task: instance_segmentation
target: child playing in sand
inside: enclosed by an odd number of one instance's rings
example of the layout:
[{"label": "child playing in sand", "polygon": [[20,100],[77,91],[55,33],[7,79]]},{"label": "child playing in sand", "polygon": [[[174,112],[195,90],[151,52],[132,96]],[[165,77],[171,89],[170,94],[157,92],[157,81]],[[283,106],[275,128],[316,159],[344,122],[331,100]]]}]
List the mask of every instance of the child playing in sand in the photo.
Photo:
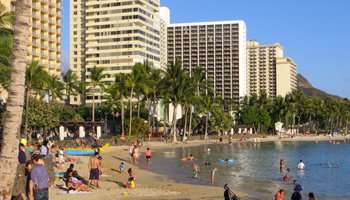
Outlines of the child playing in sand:
[{"label": "child playing in sand", "polygon": [[131,177],[127,180],[129,181],[125,184],[125,188],[131,188],[131,189],[135,188],[135,183],[134,178],[131,178]]},{"label": "child playing in sand", "polygon": [[124,163],[122,161],[119,166],[119,170],[121,174],[124,170]]}]

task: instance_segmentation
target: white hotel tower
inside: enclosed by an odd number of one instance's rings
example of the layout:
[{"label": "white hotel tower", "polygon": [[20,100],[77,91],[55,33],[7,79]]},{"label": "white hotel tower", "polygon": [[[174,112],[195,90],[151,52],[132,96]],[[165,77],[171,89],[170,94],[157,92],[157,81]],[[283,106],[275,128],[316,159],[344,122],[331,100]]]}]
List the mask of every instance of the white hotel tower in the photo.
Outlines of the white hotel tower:
[{"label": "white hotel tower", "polygon": [[187,23],[175,24],[168,25],[168,45],[167,43],[168,63],[177,58],[182,60],[183,67],[191,72],[194,67],[199,66],[205,69],[206,78],[212,79],[215,93],[225,99],[232,99],[238,104],[239,98],[247,95],[246,56],[246,26],[244,21],[222,21],[218,22]]}]

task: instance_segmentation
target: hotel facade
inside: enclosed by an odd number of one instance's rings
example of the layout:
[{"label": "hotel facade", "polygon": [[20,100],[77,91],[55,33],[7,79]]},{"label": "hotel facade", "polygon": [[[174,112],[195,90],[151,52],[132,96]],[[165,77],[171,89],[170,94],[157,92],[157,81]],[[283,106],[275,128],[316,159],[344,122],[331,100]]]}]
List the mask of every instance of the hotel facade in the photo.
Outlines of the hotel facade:
[{"label": "hotel facade", "polygon": [[[33,0],[32,2],[31,17],[30,22],[28,42],[28,53],[27,58],[28,62],[34,61],[39,61],[39,63],[50,75],[54,75],[60,78],[61,74],[61,6],[61,0]],[[2,0],[1,3],[6,7],[8,11],[15,11],[15,0]],[[6,91],[2,91],[2,99],[7,99]]]},{"label": "hotel facade", "polygon": [[278,96],[285,96],[292,91],[297,89],[297,82],[296,65],[292,59],[283,56],[283,47],[278,43],[270,45],[260,45],[256,40],[252,40],[247,42],[247,65],[248,95],[259,94],[264,91],[269,97],[274,98]]},{"label": "hotel facade", "polygon": [[188,70],[190,74],[193,68],[200,66],[204,70],[206,78],[212,80],[215,94],[225,99],[231,99],[238,104],[240,97],[247,95],[246,64],[246,24],[242,21],[223,21],[219,22],[188,23],[176,24],[169,24],[167,33],[168,41],[167,48],[168,62],[173,62],[176,58],[181,59],[183,67]]},{"label": "hotel facade", "polygon": [[[90,71],[94,66],[104,68],[105,77],[103,81],[112,82],[115,80],[115,75],[119,73],[130,73],[134,63],[148,61],[153,67],[160,68],[161,64],[161,39],[160,37],[161,33],[160,4],[159,0],[150,0],[146,1],[142,0],[105,0],[101,1],[91,0],[71,0],[70,37],[70,68],[77,76],[79,80],[90,82]],[[100,88],[95,88],[97,89],[87,96],[86,103],[91,104],[93,98],[98,102],[103,101]],[[73,97],[71,103],[74,104],[81,104],[79,97]]]}]

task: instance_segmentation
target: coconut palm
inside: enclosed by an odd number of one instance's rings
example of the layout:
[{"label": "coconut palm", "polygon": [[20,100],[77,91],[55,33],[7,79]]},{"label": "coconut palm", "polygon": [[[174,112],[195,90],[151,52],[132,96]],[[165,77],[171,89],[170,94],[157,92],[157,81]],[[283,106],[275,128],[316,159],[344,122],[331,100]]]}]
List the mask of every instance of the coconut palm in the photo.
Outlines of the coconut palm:
[{"label": "coconut palm", "polygon": [[11,77],[9,83],[9,96],[7,101],[5,121],[0,149],[0,163],[3,165],[0,168],[0,175],[1,179],[0,186],[0,198],[7,200],[11,199],[12,189],[16,174],[16,170],[18,163],[17,157],[18,155],[18,141],[20,130],[22,117],[25,92],[25,86],[26,64],[28,51],[27,47],[29,34],[29,24],[31,12],[31,1],[21,0],[17,0],[16,3],[16,13],[15,11],[16,21],[14,24],[14,34],[13,51],[11,61]]},{"label": "coconut palm", "polygon": [[26,98],[25,109],[25,123],[24,132],[27,133],[28,129],[28,124],[29,104],[29,97],[32,93],[33,90],[37,91],[41,90],[44,83],[44,78],[42,78],[47,76],[47,74],[43,69],[43,67],[39,65],[39,61],[32,61],[28,66],[26,70],[25,77],[26,95],[25,100]]},{"label": "coconut palm", "polygon": [[169,95],[169,99],[172,104],[174,107],[172,126],[173,142],[177,142],[176,133],[176,123],[177,107],[182,103],[183,103],[186,96],[191,89],[190,88],[190,80],[189,76],[186,72],[182,67],[181,62],[179,59],[177,59],[170,64],[169,64],[165,70],[164,82],[163,85],[167,91],[166,93]]},{"label": "coconut palm", "polygon": [[[101,91],[104,86],[102,81],[105,76],[103,72],[104,72],[104,69],[99,67],[96,67],[95,65],[95,67],[91,69],[90,74],[91,74],[90,77],[91,80],[89,84],[90,88],[89,87],[90,91],[92,89],[94,90],[92,91],[91,92],[93,96],[92,99],[92,121],[94,124],[95,120],[95,92],[97,87],[99,87]],[[102,98],[102,97],[103,96],[99,97]]]},{"label": "coconut palm", "polygon": [[199,108],[199,109],[205,116],[205,140],[209,139],[208,138],[208,124],[209,118],[211,114],[216,113],[220,111],[222,107],[221,106],[216,99],[214,99],[208,96],[205,96],[197,98],[197,104]]},{"label": "coconut palm", "polygon": [[[125,80],[125,86],[130,90],[129,105],[130,105],[129,110],[129,133],[127,134],[131,135],[132,131],[132,124],[133,106],[133,97],[135,88],[137,87],[141,80],[141,77],[137,70],[133,69],[133,71],[129,74],[126,75]],[[134,68],[141,64],[142,63],[138,63],[136,64],[135,64]]]},{"label": "coconut palm", "polygon": [[5,5],[0,2],[0,38],[4,38],[2,37],[7,36],[13,35],[13,30],[9,28],[9,25],[14,23],[15,22],[15,18],[14,13],[10,12],[8,12],[5,6]]},{"label": "coconut palm", "polygon": [[106,92],[109,94],[108,102],[113,106],[120,106],[121,112],[121,129],[123,135],[124,133],[124,121],[125,117],[124,110],[124,103],[125,97],[127,94],[127,90],[125,86],[125,81],[126,75],[122,73],[115,75],[115,82],[107,88]]},{"label": "coconut palm", "polygon": [[87,96],[89,90],[88,89],[88,84],[86,82],[80,81],[76,83],[74,89],[77,93],[79,96],[80,94],[81,105],[85,105],[86,96]]},{"label": "coconut palm", "polygon": [[66,73],[62,75],[62,76],[64,83],[65,93],[66,97],[65,102],[66,100],[66,105],[69,105],[70,101],[70,97],[75,94],[75,85],[77,81],[77,77],[75,73],[70,69],[66,72]]},{"label": "coconut palm", "polygon": [[[162,75],[163,75],[161,70],[157,69],[152,69],[150,72],[150,82],[149,86],[151,103],[150,104],[149,111],[151,111],[151,107],[153,106],[154,108],[158,102],[159,97],[162,91],[162,84],[161,86]],[[154,129],[155,125],[154,112],[152,117],[153,121],[153,127]],[[151,130],[153,131],[153,129]]]},{"label": "coconut palm", "polygon": [[59,100],[63,99],[64,93],[63,94],[64,88],[64,84],[60,81],[59,81],[57,76],[55,75],[47,75],[45,79],[44,87],[45,95],[49,96],[48,97],[48,101],[54,101],[59,99]]}]

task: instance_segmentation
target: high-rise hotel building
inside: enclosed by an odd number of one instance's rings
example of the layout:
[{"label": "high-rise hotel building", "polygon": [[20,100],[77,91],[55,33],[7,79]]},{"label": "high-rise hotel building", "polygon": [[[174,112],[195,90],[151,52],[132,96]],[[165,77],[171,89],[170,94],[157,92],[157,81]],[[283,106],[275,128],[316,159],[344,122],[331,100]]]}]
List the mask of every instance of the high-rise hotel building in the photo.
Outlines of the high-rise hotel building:
[{"label": "high-rise hotel building", "polygon": [[168,61],[170,62],[177,58],[181,59],[183,67],[191,72],[192,69],[200,65],[205,72],[206,78],[213,80],[213,86],[216,94],[226,99],[232,99],[237,103],[239,102],[239,98],[245,96],[247,87],[246,84],[246,26],[244,21],[223,21],[219,22],[188,23],[176,24],[170,24],[168,27]]},{"label": "high-rise hotel building", "polygon": [[[29,32],[30,34],[28,40],[28,61],[36,60],[40,61],[40,65],[47,71],[51,74],[55,75],[60,77],[61,67],[61,4],[61,0],[33,0],[32,3],[32,16],[31,16]],[[15,0],[5,0],[1,1],[10,12],[15,10]]]},{"label": "high-rise hotel building", "polygon": [[[105,77],[103,81],[112,82],[115,80],[114,76],[119,73],[130,73],[134,63],[147,61],[155,67],[160,67],[160,23],[159,8],[160,4],[159,0],[71,0],[71,14],[70,18],[71,22],[70,39],[71,37],[70,56],[70,67],[77,75],[80,80],[90,83],[90,71],[94,66],[104,68]],[[91,103],[93,98],[101,100],[101,91],[97,88],[93,93],[87,96],[86,103]],[[72,104],[80,104],[80,99],[77,97],[72,98]]]},{"label": "high-rise hotel building", "polygon": [[[31,17],[30,22],[28,42],[28,54],[27,58],[29,63],[34,60],[39,61],[39,63],[49,74],[58,76],[56,77],[60,79],[61,65],[61,0],[33,0],[32,3]],[[1,3],[10,11],[15,11],[15,0],[1,0]]]},{"label": "high-rise hotel building", "polygon": [[247,42],[247,69],[248,91],[249,96],[253,94],[259,95],[263,90],[269,97],[274,98],[280,95],[283,97],[297,88],[297,82],[296,65],[292,59],[283,56],[283,47],[278,43],[271,45],[260,45],[257,41],[253,40]]}]

